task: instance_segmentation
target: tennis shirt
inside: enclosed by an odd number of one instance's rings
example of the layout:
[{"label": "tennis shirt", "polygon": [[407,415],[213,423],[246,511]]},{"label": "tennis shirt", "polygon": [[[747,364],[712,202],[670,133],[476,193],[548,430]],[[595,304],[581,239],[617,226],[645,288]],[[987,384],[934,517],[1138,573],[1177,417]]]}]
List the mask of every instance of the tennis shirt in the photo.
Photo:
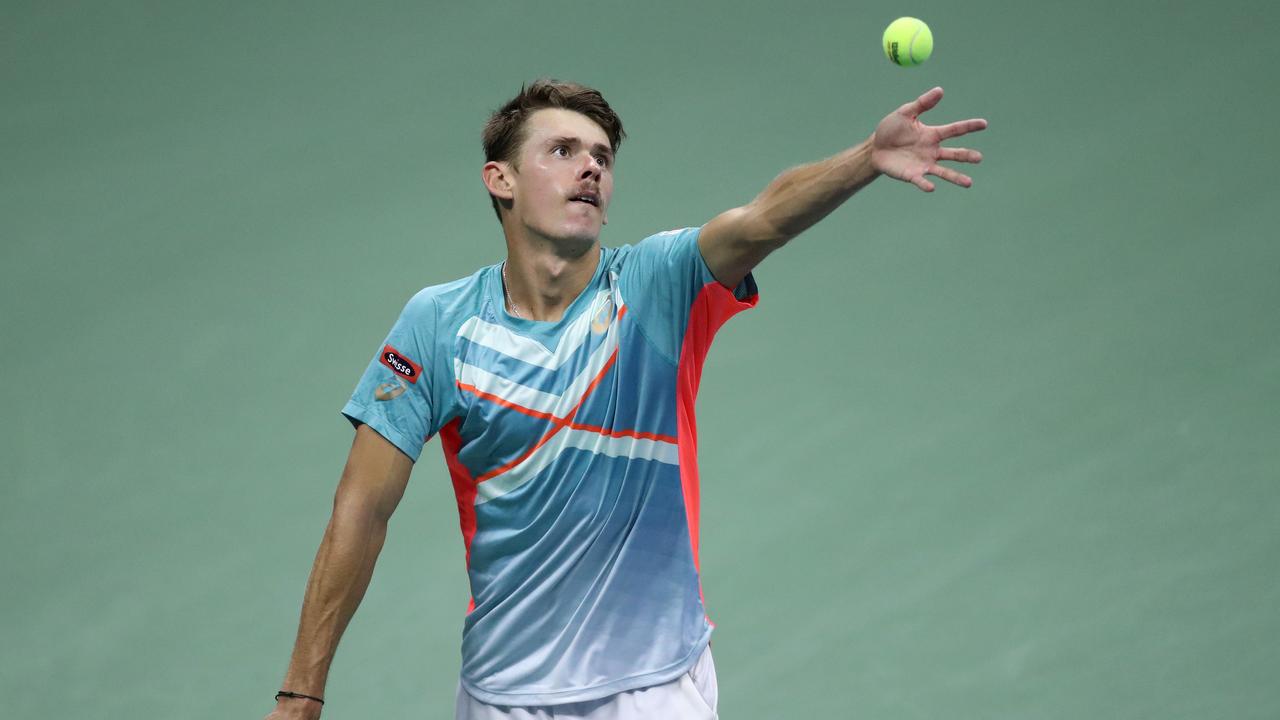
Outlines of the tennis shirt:
[{"label": "tennis shirt", "polygon": [[484,268],[468,278],[422,290],[411,298],[341,412],[355,424],[367,424],[415,461],[427,439],[439,435],[456,496],[472,598],[463,623],[461,684],[469,694],[488,704],[526,706],[580,702],[674,680],[695,665],[713,629],[704,609],[699,577],[698,544],[699,493],[694,405],[704,359],[718,328],[733,315],[756,304],[758,288],[750,275],[732,291],[715,280],[697,248],[698,227],[656,234],[634,245],[603,249],[593,278],[556,323],[513,318],[505,308],[500,264]]}]

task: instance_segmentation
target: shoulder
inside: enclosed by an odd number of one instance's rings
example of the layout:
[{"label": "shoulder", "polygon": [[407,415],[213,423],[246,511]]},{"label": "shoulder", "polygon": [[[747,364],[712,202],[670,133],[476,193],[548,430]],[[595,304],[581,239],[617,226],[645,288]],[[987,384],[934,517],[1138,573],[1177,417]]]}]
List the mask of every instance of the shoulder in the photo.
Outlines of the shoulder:
[{"label": "shoulder", "polygon": [[411,297],[404,308],[404,315],[415,321],[436,323],[442,320],[446,321],[453,316],[474,314],[483,301],[486,279],[496,266],[488,266],[478,270],[470,276],[445,283],[429,286],[420,290]]},{"label": "shoulder", "polygon": [[611,265],[620,266],[630,259],[640,257],[659,257],[672,254],[696,245],[698,235],[702,227],[685,227],[658,232],[648,236],[636,243],[612,248]]}]

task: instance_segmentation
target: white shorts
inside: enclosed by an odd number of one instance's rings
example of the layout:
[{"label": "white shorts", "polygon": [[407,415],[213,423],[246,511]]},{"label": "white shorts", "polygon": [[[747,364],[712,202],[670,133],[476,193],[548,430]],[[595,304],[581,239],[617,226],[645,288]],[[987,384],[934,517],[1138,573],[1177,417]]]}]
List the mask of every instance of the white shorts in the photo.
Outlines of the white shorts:
[{"label": "white shorts", "polygon": [[555,705],[518,707],[491,705],[477,700],[467,693],[459,682],[454,720],[717,720],[718,688],[713,660],[708,646],[690,671],[675,680],[662,684],[619,693],[596,700]]}]

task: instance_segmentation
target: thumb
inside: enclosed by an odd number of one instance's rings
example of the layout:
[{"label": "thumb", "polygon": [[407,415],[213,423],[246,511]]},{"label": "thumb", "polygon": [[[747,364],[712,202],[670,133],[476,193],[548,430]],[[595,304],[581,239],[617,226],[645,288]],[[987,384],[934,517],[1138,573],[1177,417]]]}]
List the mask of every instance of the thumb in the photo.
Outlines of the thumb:
[{"label": "thumb", "polygon": [[918,97],[916,100],[906,103],[900,108],[898,112],[911,118],[915,118],[936,106],[943,96],[944,92],[941,87],[934,87]]}]

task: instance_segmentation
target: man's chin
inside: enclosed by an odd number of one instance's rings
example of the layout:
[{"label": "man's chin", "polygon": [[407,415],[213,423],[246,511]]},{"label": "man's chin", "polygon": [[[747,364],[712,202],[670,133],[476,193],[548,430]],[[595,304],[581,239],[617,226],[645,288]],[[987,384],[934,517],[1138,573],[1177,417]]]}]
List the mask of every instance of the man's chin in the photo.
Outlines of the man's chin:
[{"label": "man's chin", "polygon": [[577,255],[585,252],[598,243],[601,229],[599,225],[592,228],[586,228],[579,226],[564,229],[555,240],[556,244],[567,254]]},{"label": "man's chin", "polygon": [[549,228],[539,228],[533,225],[528,226],[532,236],[539,238],[544,242],[549,242],[555,249],[555,254],[568,258],[580,256],[599,244],[599,237],[602,226],[598,223],[568,222],[553,229]]}]

